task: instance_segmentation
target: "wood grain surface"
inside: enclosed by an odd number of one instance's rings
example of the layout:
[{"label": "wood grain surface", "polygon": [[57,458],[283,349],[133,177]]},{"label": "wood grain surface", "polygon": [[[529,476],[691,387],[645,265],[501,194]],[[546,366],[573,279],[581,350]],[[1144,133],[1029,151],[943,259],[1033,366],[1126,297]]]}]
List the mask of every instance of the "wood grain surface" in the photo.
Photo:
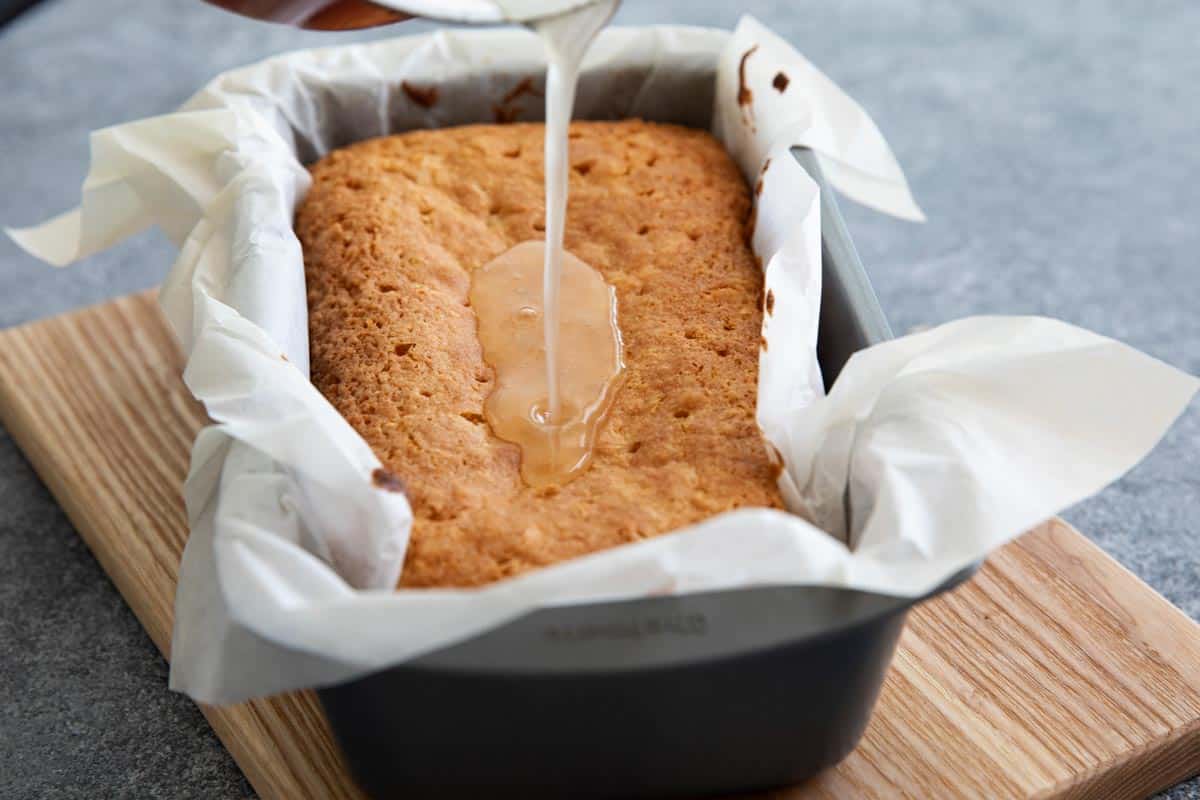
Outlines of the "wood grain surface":
[{"label": "wood grain surface", "polygon": [[[805,784],[764,795],[779,800],[863,798],[1140,798],[1200,772],[1200,627],[1064,523],[1051,520],[994,555],[971,583],[914,611],[870,725],[859,748],[840,765]],[[180,382],[181,357],[150,295],[141,295],[0,333],[0,416],[164,655],[168,658],[174,589],[186,532],[181,490],[193,437],[206,418]],[[314,695],[304,692],[223,708],[203,708],[207,719],[263,798],[362,798],[345,771]]]}]

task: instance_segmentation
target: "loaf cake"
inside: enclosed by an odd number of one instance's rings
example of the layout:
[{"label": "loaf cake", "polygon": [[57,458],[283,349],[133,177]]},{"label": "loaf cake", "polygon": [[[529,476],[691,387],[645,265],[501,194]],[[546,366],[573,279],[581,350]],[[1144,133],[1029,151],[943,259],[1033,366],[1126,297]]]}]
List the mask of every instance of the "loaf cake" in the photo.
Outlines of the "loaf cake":
[{"label": "loaf cake", "polygon": [[520,449],[492,436],[482,412],[494,375],[482,356],[469,296],[472,271],[518,243],[544,237],[543,128],[540,124],[479,125],[415,132],[366,141],[331,153],[311,167],[313,183],[295,218],[306,269],[313,382],[374,450],[384,465],[383,485],[408,493],[415,519],[400,586],[407,588],[476,586],[574,557],[652,537],[741,506],[781,507],[776,469],[754,419],[763,275],[745,239],[752,198],[734,163],[709,133],[674,126],[622,121],[573,123],[570,130],[570,190],[565,247],[601,272],[616,291],[626,366],[625,380],[601,432],[591,466],[565,485],[532,489],[520,479]]}]

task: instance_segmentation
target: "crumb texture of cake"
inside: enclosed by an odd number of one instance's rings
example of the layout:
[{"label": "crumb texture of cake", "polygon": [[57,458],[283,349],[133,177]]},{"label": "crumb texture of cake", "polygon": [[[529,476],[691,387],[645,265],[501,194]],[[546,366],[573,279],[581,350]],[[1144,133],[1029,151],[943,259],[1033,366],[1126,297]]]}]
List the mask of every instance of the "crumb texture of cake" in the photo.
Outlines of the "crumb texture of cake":
[{"label": "crumb texture of cake", "polygon": [[401,580],[403,588],[476,586],[581,555],[665,533],[731,509],[749,506],[782,507],[773,467],[754,419],[763,275],[744,238],[751,196],[735,165],[716,140],[703,131],[633,121],[573,123],[570,130],[570,190],[565,247],[598,270],[615,289],[626,364],[624,383],[602,428],[590,468],[563,486],[532,489],[520,480],[520,449],[491,435],[482,412],[494,378],[482,355],[469,298],[472,272],[519,242],[544,238],[541,124],[481,125],[413,132],[367,141],[331,153],[311,167],[313,185],[295,217],[306,269],[313,382],[404,484],[414,510],[414,525]]}]

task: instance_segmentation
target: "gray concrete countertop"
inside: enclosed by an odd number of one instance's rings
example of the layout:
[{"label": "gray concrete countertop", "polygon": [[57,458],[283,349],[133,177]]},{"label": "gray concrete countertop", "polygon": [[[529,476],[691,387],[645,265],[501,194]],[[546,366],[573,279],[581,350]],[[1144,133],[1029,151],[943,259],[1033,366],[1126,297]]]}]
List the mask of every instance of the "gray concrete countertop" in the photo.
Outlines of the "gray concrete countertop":
[{"label": "gray concrete countertop", "polygon": [[[1194,373],[1200,373],[1200,110],[1195,87],[1200,84],[1200,4],[1189,1],[991,4],[982,0],[843,0],[819,3],[628,0],[619,23],[678,22],[731,27],[742,10],[774,26],[867,107],[888,137],[931,221],[914,227],[844,203],[849,226],[897,331],[977,313],[1044,313],[1111,335]],[[8,797],[243,797],[252,791],[189,700],[166,691],[166,665],[5,431],[0,428],[0,795]],[[193,0],[52,0],[0,31],[0,224],[30,224],[74,204],[85,169],[88,130],[171,110],[214,73],[283,50],[349,40],[347,36],[308,34],[243,22]],[[1121,482],[1067,513],[1068,519],[1194,618],[1200,618],[1200,550],[1195,546],[1200,502],[1200,407],[1195,403],[1158,449]],[[154,285],[174,258],[163,236],[150,232],[63,273],[44,267],[0,239],[0,327],[14,325]],[[1169,798],[1200,798],[1198,782],[1169,791]]]}]

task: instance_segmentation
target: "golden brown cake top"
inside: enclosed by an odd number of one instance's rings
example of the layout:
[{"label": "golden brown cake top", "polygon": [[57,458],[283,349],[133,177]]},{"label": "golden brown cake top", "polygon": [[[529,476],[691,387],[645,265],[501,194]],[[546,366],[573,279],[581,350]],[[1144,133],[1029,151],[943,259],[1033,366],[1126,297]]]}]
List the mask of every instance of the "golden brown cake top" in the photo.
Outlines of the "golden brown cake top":
[{"label": "golden brown cake top", "polygon": [[782,506],[755,414],[762,275],[743,233],[752,202],[736,166],[710,134],[673,126],[626,121],[573,123],[570,134],[571,171],[566,246],[615,286],[627,368],[624,383],[599,437],[594,460],[586,472],[565,485],[534,490],[520,481],[520,449],[491,436],[481,412],[494,378],[481,353],[468,297],[472,271],[519,242],[543,237],[542,125],[484,125],[416,132],[367,141],[332,153],[312,167],[313,185],[295,220],[307,270],[313,381],[405,485],[416,517],[400,585],[413,587],[477,585],[613,546],[655,536],[740,506]]}]

